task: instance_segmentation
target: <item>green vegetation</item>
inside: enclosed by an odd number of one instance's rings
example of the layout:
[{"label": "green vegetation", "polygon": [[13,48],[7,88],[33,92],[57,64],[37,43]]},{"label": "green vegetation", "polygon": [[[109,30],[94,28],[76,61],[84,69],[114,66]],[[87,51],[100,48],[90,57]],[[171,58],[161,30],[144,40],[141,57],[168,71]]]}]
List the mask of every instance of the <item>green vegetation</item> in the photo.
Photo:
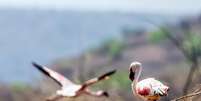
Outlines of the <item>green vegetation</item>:
[{"label": "green vegetation", "polygon": [[122,91],[128,91],[130,89],[130,85],[131,83],[128,77],[128,72],[126,71],[122,72],[124,71],[120,71],[114,75],[110,81],[111,84],[109,84],[113,86],[113,87],[118,89]]},{"label": "green vegetation", "polygon": [[155,31],[150,34],[150,40],[153,42],[157,42],[155,43],[163,41],[166,39],[168,39],[173,42],[174,45],[180,50],[181,50],[188,60],[191,62],[194,61],[191,59],[196,58],[193,56],[200,57],[201,55],[201,35],[199,33],[183,32],[180,36],[176,36],[177,34],[173,32],[170,32],[168,28],[169,27],[161,27],[159,30]]},{"label": "green vegetation", "polygon": [[118,71],[117,73],[112,76],[109,80],[104,81],[97,84],[95,84],[94,89],[100,89],[95,87],[102,87],[103,89],[107,89],[107,88],[116,90],[124,92],[125,90],[126,92],[129,91],[131,82],[130,81],[128,77],[128,73],[125,71]]},{"label": "green vegetation", "polygon": [[151,42],[157,43],[162,41],[163,40],[167,39],[166,34],[165,35],[164,30],[167,30],[165,28],[161,27],[160,30],[158,30],[154,31],[149,34],[150,35],[149,38]]},{"label": "green vegetation", "polygon": [[192,53],[192,57],[194,53],[195,54],[198,56],[201,56],[201,35],[195,34],[191,34],[187,36],[188,38],[187,37],[185,41],[184,39],[183,46],[185,49],[189,54],[190,56]]},{"label": "green vegetation", "polygon": [[181,51],[181,52],[185,57],[189,64],[190,66],[191,64],[190,70],[183,89],[183,93],[186,94],[188,90],[191,85],[191,83],[195,78],[193,78],[194,76],[198,79],[201,74],[198,72],[195,71],[199,71],[199,62],[201,55],[201,37],[200,33],[197,33],[193,32],[192,27],[194,26],[190,26],[190,24],[186,22],[184,25],[184,23],[180,23],[182,24],[176,28],[178,29],[174,29],[167,26],[165,27],[161,27],[160,30],[153,32],[152,33],[150,37],[151,40],[155,42],[159,42],[165,39],[167,39],[171,41],[177,48],[177,49]]},{"label": "green vegetation", "polygon": [[104,42],[103,41],[102,49],[101,50],[109,56],[111,56],[109,57],[113,60],[116,60],[121,58],[121,54],[123,50],[124,46],[123,42],[121,40],[112,38],[110,39],[109,39]]},{"label": "green vegetation", "polygon": [[11,89],[15,91],[22,91],[28,89],[28,86],[24,84],[19,82],[16,82],[11,84]]}]

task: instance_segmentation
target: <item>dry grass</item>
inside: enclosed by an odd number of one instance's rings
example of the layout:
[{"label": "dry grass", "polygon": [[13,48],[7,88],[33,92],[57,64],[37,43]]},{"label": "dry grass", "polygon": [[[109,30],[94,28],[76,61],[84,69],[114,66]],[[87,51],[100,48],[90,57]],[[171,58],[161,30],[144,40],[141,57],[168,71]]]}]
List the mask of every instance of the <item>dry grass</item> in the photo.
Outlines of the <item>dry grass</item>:
[{"label": "dry grass", "polygon": [[201,84],[199,85],[196,87],[195,86],[195,90],[192,92],[186,95],[176,98],[170,101],[181,101],[179,100],[184,101],[193,101],[193,99],[200,95],[201,95]]}]

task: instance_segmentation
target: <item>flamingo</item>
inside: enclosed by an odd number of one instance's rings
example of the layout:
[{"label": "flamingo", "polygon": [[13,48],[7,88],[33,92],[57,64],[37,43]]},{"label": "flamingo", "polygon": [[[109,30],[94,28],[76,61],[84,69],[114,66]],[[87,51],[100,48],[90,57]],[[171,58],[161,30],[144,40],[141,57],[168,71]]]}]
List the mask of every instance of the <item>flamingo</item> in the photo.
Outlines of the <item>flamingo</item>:
[{"label": "flamingo", "polygon": [[109,95],[106,91],[100,90],[95,92],[88,89],[88,87],[100,81],[107,79],[109,79],[109,75],[110,76],[116,72],[116,70],[113,70],[104,74],[100,76],[89,80],[84,82],[83,84],[76,84],[72,82],[68,79],[62,75],[44,66],[42,66],[34,62],[31,64],[44,74],[51,78],[52,79],[61,86],[61,90],[57,90],[55,94],[47,98],[46,101],[55,101],[60,99],[64,97],[76,97],[84,93],[90,95],[98,97],[105,96],[105,97],[109,97]]},{"label": "flamingo", "polygon": [[[130,71],[129,77],[132,82],[131,86],[132,88],[133,94],[138,97],[145,101],[158,101],[162,96],[166,96],[168,93],[169,89],[170,88],[154,78],[149,78],[139,81],[138,81],[142,71],[142,67],[140,62],[134,61],[136,62],[132,62],[129,69]],[[135,75],[137,71],[137,76],[135,76]]]}]

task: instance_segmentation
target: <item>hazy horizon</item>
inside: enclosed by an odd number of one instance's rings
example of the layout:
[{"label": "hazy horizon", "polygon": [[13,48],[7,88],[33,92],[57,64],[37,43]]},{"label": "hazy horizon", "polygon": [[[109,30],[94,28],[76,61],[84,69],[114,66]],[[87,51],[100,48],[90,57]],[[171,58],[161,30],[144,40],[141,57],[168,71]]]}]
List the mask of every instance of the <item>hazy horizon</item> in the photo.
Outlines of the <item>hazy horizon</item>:
[{"label": "hazy horizon", "polygon": [[169,14],[199,14],[201,11],[201,1],[197,0],[192,1],[190,0],[185,1],[181,0],[162,0],[164,1],[158,0],[110,0],[103,0],[99,1],[89,0],[82,1],[84,0],[59,0],[61,1],[53,0],[42,0],[44,1],[38,0],[28,0],[30,1],[24,0],[0,0],[0,8],[12,8],[17,9],[15,8],[26,9],[38,9],[45,10],[49,9],[58,10],[69,10],[88,11],[114,11],[127,12],[146,13],[150,13]]}]

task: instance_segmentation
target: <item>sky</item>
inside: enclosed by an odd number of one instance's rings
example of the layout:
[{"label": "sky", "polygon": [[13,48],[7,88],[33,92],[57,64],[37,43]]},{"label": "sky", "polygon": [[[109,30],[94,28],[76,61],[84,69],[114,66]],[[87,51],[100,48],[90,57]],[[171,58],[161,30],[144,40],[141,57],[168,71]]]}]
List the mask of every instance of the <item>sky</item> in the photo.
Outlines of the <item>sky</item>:
[{"label": "sky", "polygon": [[[36,9],[47,10],[51,9],[56,10],[69,10],[90,11],[113,11],[145,13],[179,14],[193,14],[197,13],[200,14],[201,12],[201,0],[0,0],[0,10],[5,8],[14,9],[18,8],[23,9]],[[31,72],[29,68],[26,67],[30,67],[30,59],[31,61],[33,57],[34,59],[32,60],[41,60],[40,63],[47,60],[48,61],[58,56],[59,57],[67,54],[67,53],[66,49],[72,46],[70,43],[69,47],[66,46],[68,45],[62,46],[57,44],[68,42],[64,37],[59,41],[54,40],[55,36],[53,34],[50,41],[48,45],[44,43],[43,51],[39,50],[37,50],[37,55],[33,54],[32,55],[33,50],[38,49],[38,45],[36,45],[34,41],[36,41],[40,43],[41,41],[34,40],[30,41],[31,45],[27,44],[26,49],[20,48],[25,46],[21,45],[25,41],[30,40],[26,37],[33,38],[28,34],[26,34],[25,37],[18,36],[16,33],[16,37],[12,37],[16,40],[9,41],[11,40],[7,40],[9,45],[5,44],[5,48],[7,46],[9,51],[5,50],[6,53],[9,53],[9,55],[5,54],[3,55],[4,57],[1,56],[0,60],[6,65],[4,65],[7,70],[1,71],[0,72],[0,77],[5,78],[5,80],[9,80],[6,77],[10,76],[12,74],[17,74],[17,76],[15,75],[12,77],[17,77],[21,78],[25,77],[32,77],[32,70]],[[18,45],[12,44],[17,40],[16,44]],[[16,45],[19,49],[20,50],[16,50]],[[55,42],[55,45],[50,42]],[[5,38],[2,35],[1,36],[1,38]],[[48,33],[44,33],[49,36]],[[56,35],[58,34],[56,33],[52,33]],[[9,37],[9,34],[5,35]],[[21,47],[18,46],[20,43]],[[58,47],[63,47],[61,48],[56,48]],[[15,47],[13,46],[11,45],[15,45]],[[54,46],[56,47],[52,47],[52,45]],[[89,24],[92,23],[91,21]],[[30,80],[29,78],[26,79]],[[15,25],[14,28],[16,28]],[[107,27],[106,30],[108,30]],[[77,38],[77,36],[74,37]],[[90,25],[89,28],[91,27]],[[18,41],[21,40],[23,41]],[[75,50],[77,49],[76,47]],[[15,59],[17,58],[18,60]],[[96,35],[99,38],[98,36]]]},{"label": "sky", "polygon": [[11,8],[40,9],[47,9],[66,10],[79,10],[106,11],[114,11],[133,12],[154,13],[179,14],[177,13],[186,14],[193,14],[201,12],[201,0],[0,0],[0,8]]}]

